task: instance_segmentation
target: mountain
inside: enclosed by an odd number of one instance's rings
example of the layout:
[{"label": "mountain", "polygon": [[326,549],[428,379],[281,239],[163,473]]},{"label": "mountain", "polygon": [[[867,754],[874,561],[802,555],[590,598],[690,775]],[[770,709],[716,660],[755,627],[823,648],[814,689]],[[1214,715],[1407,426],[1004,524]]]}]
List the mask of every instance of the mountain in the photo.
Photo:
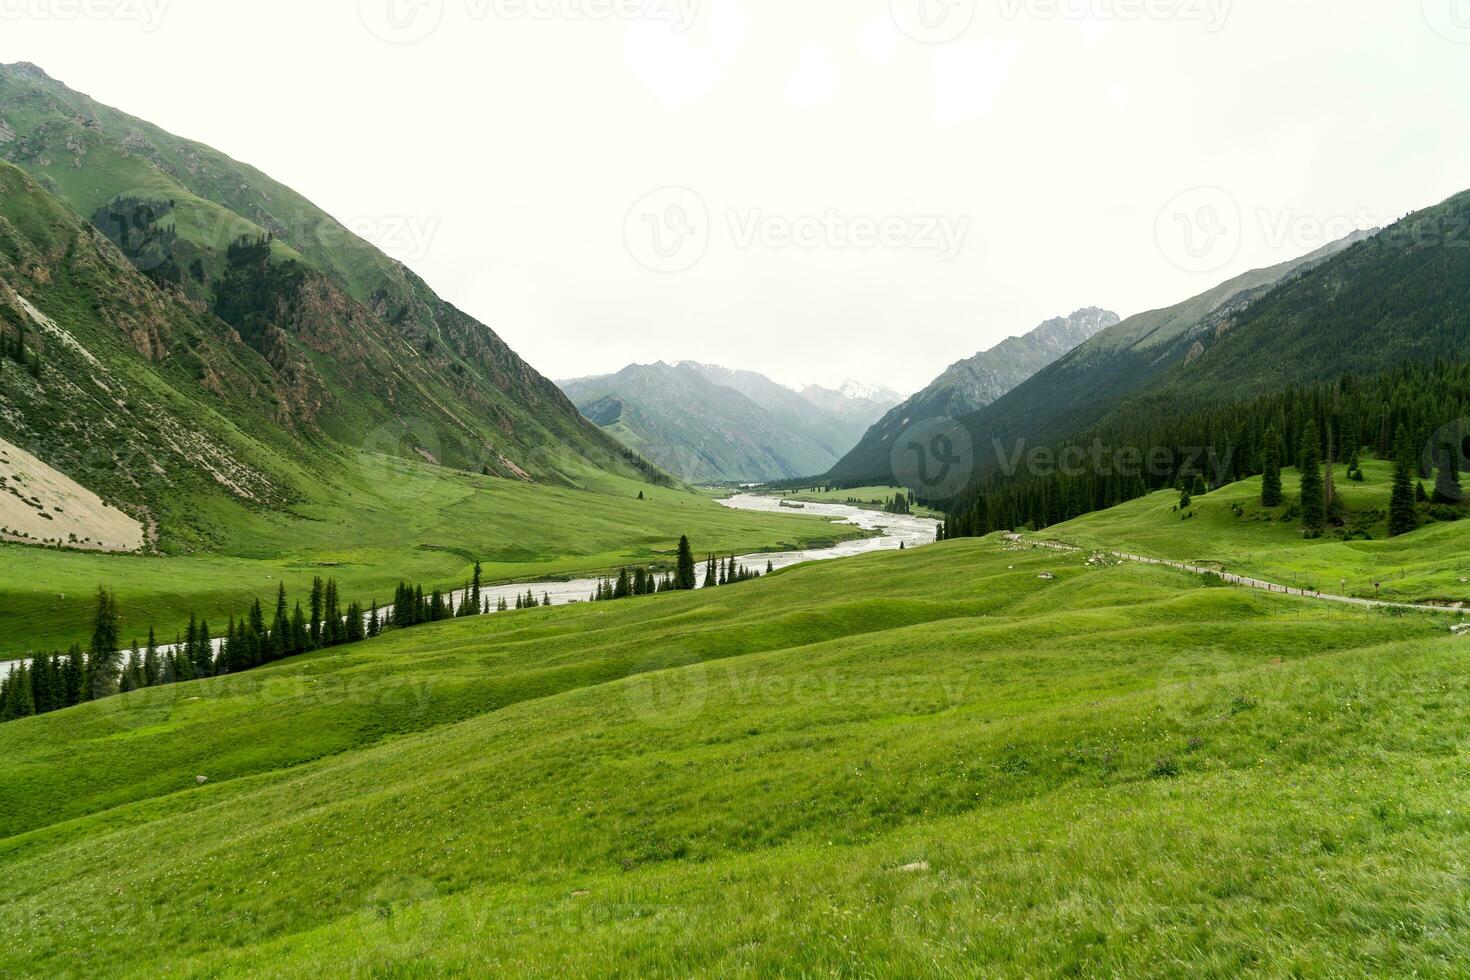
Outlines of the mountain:
[{"label": "mountain", "polygon": [[860,428],[848,443],[849,447],[855,444],[871,425],[877,421],[887,412],[903,401],[903,396],[881,384],[849,379],[836,390],[815,385],[806,386],[798,393],[807,401],[833,416]]},{"label": "mountain", "polygon": [[789,389],[755,373],[690,362],[674,364],[632,365],[613,375],[561,382],[563,389],[584,415],[655,464],[686,480],[702,482],[762,482],[810,476],[826,471],[854,437],[854,426],[827,413]]},{"label": "mountain", "polygon": [[831,469],[831,479],[850,484],[892,481],[890,454],[898,436],[918,421],[937,418],[961,418],[995,402],[1047,366],[1098,333],[1119,323],[1118,315],[1095,307],[1078,310],[1070,316],[1049,320],[1024,336],[1012,337],[993,348],[951,366],[930,385],[889,412],[865,434],[860,443]]},{"label": "mountain", "polygon": [[[1316,440],[1322,458],[1343,462],[1361,454],[1391,460],[1402,446],[1419,458],[1419,476],[1432,477],[1444,445],[1465,445],[1465,353],[1470,340],[1470,191],[1407,217],[1384,231],[1362,233],[1277,271],[1275,286],[1251,286],[1229,296],[1229,283],[1208,302],[1197,298],[1190,313],[1156,317],[1175,326],[1149,357],[1136,351],[1147,342],[1105,348],[1092,362],[1099,389],[1110,383],[1107,400],[1074,400],[1055,378],[1065,361],[990,408],[965,420],[983,453],[997,445],[1017,459],[1023,446],[1080,447],[1093,465],[1009,471],[980,456],[976,481],[952,501],[949,533],[964,535],[1029,524],[1040,528],[1189,480],[1211,486],[1262,475],[1271,451],[1292,462],[1304,444]],[[1328,527],[1335,536],[1376,533],[1374,513],[1366,513],[1359,524]],[[1423,521],[1459,517],[1453,508],[1421,512]],[[1080,389],[1086,387],[1086,362],[1070,380]],[[1125,449],[1147,466],[1122,464]]]},{"label": "mountain", "polygon": [[[839,458],[859,440],[869,425],[900,400],[896,395],[886,406],[880,400],[886,390],[878,386],[865,387],[851,381],[826,404],[820,404],[806,394],[811,388],[797,392],[758,373],[693,362],[683,362],[715,384],[740,392],[771,414],[782,424],[816,442],[835,459]],[[819,470],[800,475],[815,475]]]},{"label": "mountain", "polygon": [[652,469],[583,418],[555,386],[528,366],[489,329],[437,297],[420,278],[351,233],[308,201],[254,169],[74,93],[32,65],[0,66],[0,221],[0,330],[10,339],[25,334],[41,359],[40,378],[8,377],[0,395],[0,438],[86,491],[143,524],[164,551],[210,546],[253,509],[342,495],[343,468],[357,466],[363,449],[525,481],[570,483],[596,470],[658,478]]},{"label": "mountain", "polygon": [[[441,299],[418,276],[351,232],[308,200],[253,168],[76,93],[31,64],[0,66],[0,157],[31,174],[37,185],[108,236],[112,249],[74,222],[60,221],[54,232],[106,257],[72,273],[117,279],[99,290],[136,294],[143,308],[130,318],[108,303],[94,309],[135,357],[174,384],[189,374],[205,391],[203,407],[187,416],[219,414],[228,424],[240,413],[235,396],[250,398],[252,411],[280,430],[264,436],[297,467],[320,468],[320,455],[375,450],[518,480],[572,484],[591,470],[659,476],[578,413],[559,390],[516,355],[491,329]],[[10,288],[32,292],[47,270],[73,257],[35,243],[45,257],[18,270]],[[122,275],[112,260],[121,253],[141,275]],[[76,375],[66,379],[86,391],[91,381]],[[86,319],[86,302],[73,302],[77,317]],[[55,304],[79,299],[74,295],[55,295]]]},{"label": "mountain", "polygon": [[[1174,306],[1138,314],[1097,333],[989,405],[963,419],[975,445],[983,450],[997,438],[1042,441],[1104,418],[1131,395],[1145,390],[1170,370],[1197,361],[1218,338],[1230,332],[1238,317],[1254,302],[1368,237],[1368,233],[1358,233],[1297,259],[1267,268],[1250,271]],[[990,461],[982,458],[981,469]]]}]

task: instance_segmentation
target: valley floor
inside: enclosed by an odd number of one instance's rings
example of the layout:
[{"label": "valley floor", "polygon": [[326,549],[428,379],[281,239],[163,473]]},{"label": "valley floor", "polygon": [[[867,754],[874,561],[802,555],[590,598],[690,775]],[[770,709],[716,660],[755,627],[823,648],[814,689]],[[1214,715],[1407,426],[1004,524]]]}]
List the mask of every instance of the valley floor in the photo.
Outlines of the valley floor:
[{"label": "valley floor", "polygon": [[734,587],[443,623],[229,677],[147,690],[0,727],[0,971],[8,975],[309,976],[333,969],[371,975],[1205,975],[1451,974],[1470,957],[1470,913],[1462,897],[1470,818],[1463,801],[1468,647],[1436,616],[1350,609],[1208,583],[1171,569],[1131,564],[1088,566],[1085,554],[1021,551],[998,537],[802,567]]},{"label": "valley floor", "polygon": [[730,555],[825,546],[866,533],[813,516],[736,512],[710,497],[589,472],[588,489],[527,485],[379,457],[366,458],[345,486],[281,512],[249,512],[236,508],[220,518],[222,541],[215,553],[157,556],[96,554],[0,544],[0,661],[87,642],[98,586],[117,592],[125,644],[145,639],[150,625],[157,628],[160,642],[170,642],[194,613],[205,618],[219,635],[229,616],[241,617],[256,598],[268,603],[283,582],[293,602],[307,598],[313,577],[338,579],[344,602],[389,603],[400,580],[446,590],[468,584],[475,561],[483,562],[486,583],[502,583],[581,578],[628,566],[672,563],[680,536],[688,534],[698,554]]}]

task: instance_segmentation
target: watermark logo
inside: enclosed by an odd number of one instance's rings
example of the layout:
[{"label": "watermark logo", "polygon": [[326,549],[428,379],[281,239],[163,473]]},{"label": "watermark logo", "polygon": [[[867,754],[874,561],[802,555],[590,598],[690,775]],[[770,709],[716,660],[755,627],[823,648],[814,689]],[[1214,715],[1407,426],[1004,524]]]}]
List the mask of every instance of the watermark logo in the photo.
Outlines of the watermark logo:
[{"label": "watermark logo", "polygon": [[426,491],[434,478],[431,471],[425,471],[425,464],[438,468],[443,457],[438,430],[423,419],[401,419],[378,427],[365,438],[358,452],[359,465],[370,486],[379,489],[413,490],[418,484]]},{"label": "watermark logo", "polygon": [[161,27],[167,13],[170,0],[0,0],[0,21],[44,21],[49,20],[65,22],[88,21],[111,21],[137,24],[143,32],[152,33]]},{"label": "watermark logo", "polygon": [[359,17],[366,28],[375,36],[388,43],[403,45],[420,42],[432,35],[444,20],[445,0],[358,0]]},{"label": "watermark logo", "polygon": [[1160,252],[1173,264],[1186,272],[1205,273],[1218,271],[1230,263],[1238,254],[1242,240],[1242,218],[1239,206],[1232,195],[1219,187],[1198,187],[1179,194],[1162,209],[1156,223],[1156,238]]},{"label": "watermark logo", "polygon": [[397,261],[410,263],[427,258],[439,229],[439,218],[410,215],[366,215],[346,220],[341,225],[328,221],[316,225],[315,237],[326,247],[335,247],[344,243],[342,239],[354,237],[362,239]]},{"label": "watermark logo", "polygon": [[954,41],[966,34],[976,18],[977,0],[890,0],[891,15],[899,30],[915,41],[926,44],[942,44]]},{"label": "watermark logo", "polygon": [[1461,503],[1467,498],[1463,485],[1466,474],[1470,472],[1470,418],[1462,418],[1440,428],[1427,443],[1422,454],[1422,465],[1424,470],[1434,475],[1433,499],[1438,503]]},{"label": "watermark logo", "polygon": [[907,487],[926,500],[938,502],[953,499],[969,482],[974,470],[975,456],[969,431],[959,421],[945,416],[921,421],[906,428],[891,447],[890,462],[896,486]]},{"label": "watermark logo", "polygon": [[1009,20],[1025,17],[1037,20],[1062,20],[1079,23],[1112,21],[1131,22],[1150,20],[1201,24],[1211,34],[1224,28],[1234,0],[999,0],[1002,17]]},{"label": "watermark logo", "polygon": [[[702,0],[460,0],[454,9],[471,23],[541,22],[557,21],[624,22],[643,21],[664,24],[677,33],[687,33],[694,25]],[[449,11],[445,0],[358,0],[359,17],[371,34],[388,43],[406,45],[421,42],[436,33],[443,24]]]},{"label": "watermark logo", "polygon": [[1174,724],[1187,728],[1202,725],[1227,713],[1231,700],[1229,688],[1233,680],[1246,665],[1218,650],[1203,649],[1181,654],[1169,660],[1161,670],[1157,692],[1159,710]]},{"label": "watermark logo", "polygon": [[971,229],[971,217],[964,215],[849,215],[832,208],[796,215],[773,213],[761,208],[727,208],[721,221],[712,218],[710,210],[699,193],[684,187],[666,187],[643,197],[628,213],[624,227],[625,242],[632,257],[647,269],[662,273],[685,272],[704,258],[716,233],[728,236],[729,243],[738,250],[801,251],[838,251],[907,250],[933,253],[942,262],[954,261],[963,249]]},{"label": "watermark logo", "polygon": [[708,209],[702,197],[692,190],[682,187],[666,187],[652,192],[636,203],[625,218],[624,235],[628,251],[639,264],[652,271],[662,273],[682,272],[694,267],[704,256],[709,246],[711,235],[711,221]]},{"label": "watermark logo", "polygon": [[704,662],[698,661],[683,667],[670,668],[652,664],[627,679],[624,688],[629,708],[635,718],[650,727],[662,729],[680,728],[697,719],[704,710],[707,702],[709,685],[708,668]]},{"label": "watermark logo", "polygon": [[1426,21],[1434,32],[1446,40],[1458,44],[1470,44],[1470,0],[1421,0],[1422,9]]}]

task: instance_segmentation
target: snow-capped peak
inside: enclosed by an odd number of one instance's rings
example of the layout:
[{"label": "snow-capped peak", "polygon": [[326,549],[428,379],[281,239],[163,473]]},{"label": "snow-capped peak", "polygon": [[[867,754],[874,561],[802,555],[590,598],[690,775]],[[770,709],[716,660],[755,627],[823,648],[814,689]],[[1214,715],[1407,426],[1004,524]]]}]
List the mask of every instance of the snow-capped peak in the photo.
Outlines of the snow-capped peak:
[{"label": "snow-capped peak", "polygon": [[838,390],[846,398],[858,401],[900,401],[902,397],[879,383],[859,379],[847,379]]}]

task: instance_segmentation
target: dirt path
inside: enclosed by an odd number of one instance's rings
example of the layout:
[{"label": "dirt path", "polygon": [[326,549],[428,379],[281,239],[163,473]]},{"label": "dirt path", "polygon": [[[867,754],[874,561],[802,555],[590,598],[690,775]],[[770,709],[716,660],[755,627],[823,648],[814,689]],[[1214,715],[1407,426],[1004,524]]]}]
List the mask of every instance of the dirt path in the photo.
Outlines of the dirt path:
[{"label": "dirt path", "polygon": [[1028,541],[1018,534],[1007,534],[1006,538],[1015,543],[1030,544],[1031,546],[1072,553],[1095,550],[1121,560],[1167,567],[1200,575],[1213,575],[1230,584],[1281,594],[1368,608],[1388,608],[1458,614],[1465,612],[1464,608],[1392,602],[1337,595],[1291,587],[1195,565],[1116,551],[1104,551],[1100,549],[1087,549],[1054,541]]}]

